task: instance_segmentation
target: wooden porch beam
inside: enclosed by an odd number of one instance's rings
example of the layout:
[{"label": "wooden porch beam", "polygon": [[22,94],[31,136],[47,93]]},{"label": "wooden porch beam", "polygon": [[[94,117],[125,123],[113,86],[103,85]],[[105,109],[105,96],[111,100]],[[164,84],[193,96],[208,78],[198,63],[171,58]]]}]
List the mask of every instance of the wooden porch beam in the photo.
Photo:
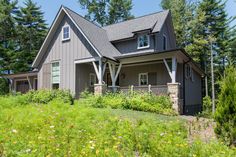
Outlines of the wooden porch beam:
[{"label": "wooden porch beam", "polygon": [[163,59],[165,65],[169,74],[169,75],[172,80],[172,73],[166,60],[167,59]]},{"label": "wooden porch beam", "polygon": [[92,62],[94,67],[94,68],[97,78],[99,78],[99,74],[97,66],[95,62]]}]

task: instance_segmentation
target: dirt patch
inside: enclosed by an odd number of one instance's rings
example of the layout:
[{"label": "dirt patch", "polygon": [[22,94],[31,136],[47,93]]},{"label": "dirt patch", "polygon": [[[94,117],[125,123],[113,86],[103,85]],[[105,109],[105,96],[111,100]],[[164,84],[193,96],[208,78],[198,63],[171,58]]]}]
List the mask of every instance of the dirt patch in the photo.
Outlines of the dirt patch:
[{"label": "dirt patch", "polygon": [[191,143],[195,138],[200,139],[205,142],[208,142],[212,140],[216,139],[216,134],[215,136],[214,129],[216,124],[215,123],[212,119],[202,118],[191,116],[182,116],[180,117],[186,120],[187,120],[188,133],[188,137]]}]

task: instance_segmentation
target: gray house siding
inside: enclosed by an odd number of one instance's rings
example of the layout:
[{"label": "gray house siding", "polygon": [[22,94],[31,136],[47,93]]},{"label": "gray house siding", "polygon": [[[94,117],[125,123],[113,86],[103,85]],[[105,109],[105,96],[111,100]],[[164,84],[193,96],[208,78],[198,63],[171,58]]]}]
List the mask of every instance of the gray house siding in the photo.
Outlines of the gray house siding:
[{"label": "gray house siding", "polygon": [[156,51],[161,51],[165,50],[163,48],[163,37],[165,34],[167,42],[166,46],[166,50],[173,49],[175,49],[176,48],[175,37],[168,24],[168,21],[166,21],[163,26],[162,30],[158,33],[156,35],[156,48],[155,46]]},{"label": "gray house siding", "polygon": [[[57,30],[47,49],[47,52],[44,58],[41,62],[43,63],[39,69],[38,77],[39,79],[38,84],[40,89],[41,88],[51,88],[51,63],[57,61],[61,62],[60,63],[60,89],[70,89],[74,94],[75,92],[75,66],[74,61],[78,59],[89,58],[93,56],[97,56],[97,55],[93,49],[86,40],[76,27],[72,22],[66,15],[57,29]],[[64,25],[69,25],[70,27],[70,39],[71,40],[62,42],[62,34],[61,30]]]},{"label": "gray house siding", "polygon": [[202,86],[202,79],[200,75],[196,73],[197,72],[193,70],[193,81],[190,79],[186,79],[185,77],[185,110],[186,114],[193,114],[201,111],[202,101],[202,90],[201,92]]},{"label": "gray house siding", "polygon": [[141,52],[148,52],[146,51],[154,52],[154,40],[155,40],[153,35],[151,35],[150,38],[150,47],[148,48],[142,49],[138,49],[138,44],[137,37],[136,37],[132,39],[121,41],[113,43],[113,44],[118,50],[119,51],[123,54],[138,52],[140,53]]}]

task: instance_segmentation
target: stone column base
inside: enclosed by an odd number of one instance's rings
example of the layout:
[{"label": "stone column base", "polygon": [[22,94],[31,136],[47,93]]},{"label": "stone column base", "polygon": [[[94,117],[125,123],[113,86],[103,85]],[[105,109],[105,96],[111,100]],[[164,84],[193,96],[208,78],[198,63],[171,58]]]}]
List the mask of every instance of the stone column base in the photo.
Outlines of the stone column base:
[{"label": "stone column base", "polygon": [[97,95],[102,95],[106,93],[107,89],[107,85],[105,84],[94,84],[94,94]]},{"label": "stone column base", "polygon": [[168,89],[168,93],[172,102],[173,106],[172,104],[172,107],[177,113],[182,114],[183,110],[182,111],[182,106],[180,105],[182,105],[180,97],[180,83],[167,83]]}]

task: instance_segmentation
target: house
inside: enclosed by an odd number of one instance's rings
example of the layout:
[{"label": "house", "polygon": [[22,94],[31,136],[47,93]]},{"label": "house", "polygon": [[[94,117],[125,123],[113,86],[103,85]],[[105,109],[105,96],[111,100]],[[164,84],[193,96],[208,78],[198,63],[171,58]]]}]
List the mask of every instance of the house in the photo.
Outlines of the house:
[{"label": "house", "polygon": [[12,80],[11,87],[13,91],[22,92],[26,92],[31,89],[68,89],[78,97],[80,93],[87,89],[97,94],[101,94],[108,90],[116,91],[119,90],[123,91],[132,90],[150,91],[156,94],[169,94],[173,103],[173,107],[181,113],[188,114],[192,114],[201,110],[202,102],[202,79],[204,73],[184,50],[176,47],[176,42],[172,20],[170,11],[163,11],[147,15],[119,23],[101,27],[87,20],[73,11],[63,6],[62,6],[57,14],[55,19],[32,65],[34,72],[8,75],[6,77]]}]

